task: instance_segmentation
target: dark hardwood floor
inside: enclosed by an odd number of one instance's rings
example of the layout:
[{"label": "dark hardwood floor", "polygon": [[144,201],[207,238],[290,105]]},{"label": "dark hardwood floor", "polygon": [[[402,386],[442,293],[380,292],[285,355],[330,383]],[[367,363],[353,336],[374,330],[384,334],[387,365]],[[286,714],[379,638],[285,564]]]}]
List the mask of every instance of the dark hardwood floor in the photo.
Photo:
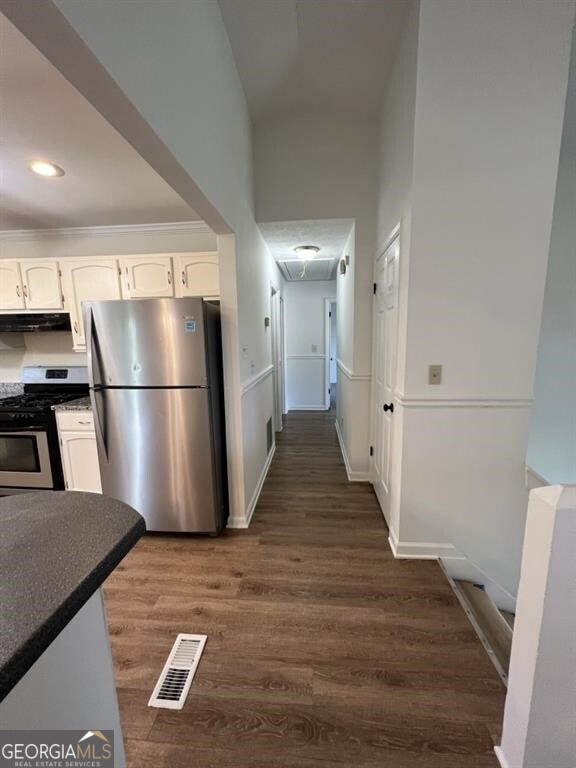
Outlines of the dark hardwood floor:
[{"label": "dark hardwood floor", "polygon": [[[370,484],[348,482],[333,426],[334,413],[290,413],[249,531],[227,532],[221,539],[149,536],[140,542],[106,583],[105,594],[129,768],[497,768],[492,744],[498,740],[504,700],[504,688],[436,562],[395,560],[388,547],[386,529]],[[147,708],[148,698],[177,632],[207,633],[208,642],[185,707],[181,712]]]}]

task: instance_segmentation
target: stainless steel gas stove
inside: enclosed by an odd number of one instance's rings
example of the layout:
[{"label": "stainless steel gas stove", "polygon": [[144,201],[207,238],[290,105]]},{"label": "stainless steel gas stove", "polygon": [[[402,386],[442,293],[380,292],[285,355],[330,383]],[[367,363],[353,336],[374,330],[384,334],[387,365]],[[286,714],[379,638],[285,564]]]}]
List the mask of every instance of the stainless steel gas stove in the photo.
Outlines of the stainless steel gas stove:
[{"label": "stainless steel gas stove", "polygon": [[39,490],[59,490],[64,488],[64,483],[55,416],[51,407],[88,394],[87,368],[83,367],[26,367],[22,369],[23,394],[0,399],[0,496]]}]

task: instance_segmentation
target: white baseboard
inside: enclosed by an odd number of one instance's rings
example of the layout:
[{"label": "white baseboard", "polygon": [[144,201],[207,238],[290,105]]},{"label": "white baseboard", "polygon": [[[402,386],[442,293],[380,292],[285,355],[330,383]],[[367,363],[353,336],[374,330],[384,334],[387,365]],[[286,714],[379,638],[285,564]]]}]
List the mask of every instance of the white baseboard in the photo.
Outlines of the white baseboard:
[{"label": "white baseboard", "polygon": [[323,404],[316,405],[291,405],[288,409],[289,412],[298,411],[325,411],[329,410],[330,406],[326,406]]},{"label": "white baseboard", "polygon": [[335,422],[335,427],[336,431],[348,478],[349,482],[365,482],[370,481],[370,471],[358,471],[352,470],[342,434],[337,420]]},{"label": "white baseboard", "polygon": [[495,753],[500,764],[501,768],[511,768],[500,746],[496,746],[494,749]]},{"label": "white baseboard", "polygon": [[389,544],[395,558],[400,559],[432,559],[436,560],[442,558],[453,557],[457,550],[453,545],[447,543],[399,541],[397,535],[393,529],[390,529]]},{"label": "white baseboard", "polygon": [[275,453],[276,445],[275,443],[267,457],[257,484],[249,504],[244,518],[236,518],[232,517],[228,520],[227,527],[233,529],[245,529],[249,527],[255,509],[264,483]]},{"label": "white baseboard", "polygon": [[515,613],[516,607],[516,597],[509,592],[490,577],[482,570],[467,558],[460,554],[459,556],[449,555],[442,557],[442,563],[448,575],[454,580],[458,580],[469,581],[483,586],[486,592],[499,609]]}]

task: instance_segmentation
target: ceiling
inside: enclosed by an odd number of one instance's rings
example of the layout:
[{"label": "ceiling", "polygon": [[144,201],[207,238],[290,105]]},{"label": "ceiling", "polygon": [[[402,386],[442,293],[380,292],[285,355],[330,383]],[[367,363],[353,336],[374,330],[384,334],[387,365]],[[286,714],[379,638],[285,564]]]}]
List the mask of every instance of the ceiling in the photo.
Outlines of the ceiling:
[{"label": "ceiling", "polygon": [[[353,223],[353,219],[328,219],[318,220],[262,223],[258,225],[268,246],[284,277],[289,281],[312,280],[330,280],[335,278],[339,260],[343,254],[345,245]],[[320,248],[317,257],[306,265],[303,271],[303,263],[294,252],[294,248],[300,245],[315,245]]]},{"label": "ceiling", "polygon": [[392,63],[398,36],[411,0],[218,0],[252,116],[255,121],[293,112],[375,113],[381,101],[382,87]]},{"label": "ceiling", "polygon": [[[0,76],[0,230],[159,223],[199,220],[198,216],[49,62],[4,16],[0,13],[0,45],[2,50]],[[48,179],[37,176],[28,169],[30,161],[37,158],[55,162],[67,172],[63,178]]]}]

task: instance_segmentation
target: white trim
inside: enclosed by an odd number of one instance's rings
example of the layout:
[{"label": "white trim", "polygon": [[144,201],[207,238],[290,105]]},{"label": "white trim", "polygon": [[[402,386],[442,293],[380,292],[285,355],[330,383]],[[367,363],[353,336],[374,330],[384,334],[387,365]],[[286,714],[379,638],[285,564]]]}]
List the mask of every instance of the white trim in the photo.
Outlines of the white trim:
[{"label": "white trim", "polygon": [[[460,586],[449,574],[446,570],[442,559],[439,564],[445,576],[469,621],[475,631],[489,658],[505,686],[507,686],[508,680],[508,675],[500,663],[487,637],[481,624],[472,610],[468,597]],[[507,626],[505,619],[501,616],[501,622]]]},{"label": "white trim", "polygon": [[339,359],[337,359],[337,366],[344,374],[349,380],[371,380],[371,374],[367,373],[361,374],[355,373],[351,370]]},{"label": "white trim", "polygon": [[249,379],[241,385],[242,391],[242,396],[243,396],[254,387],[266,378],[272,374],[274,367],[272,363],[265,368],[257,374]]},{"label": "white trim", "polygon": [[245,529],[249,527],[253,515],[261,492],[268,472],[274,456],[276,448],[276,444],[274,443],[268,455],[257,484],[243,519],[234,519],[233,517],[228,520],[227,527],[234,529]]},{"label": "white trim", "polygon": [[510,765],[507,760],[502,750],[502,746],[495,746],[494,751],[498,760],[500,764],[501,768],[510,768]]},{"label": "white trim", "polygon": [[441,558],[441,564],[447,575],[455,581],[470,581],[474,583],[482,584],[486,592],[498,608],[512,613],[516,613],[516,597],[495,581],[484,571],[467,557],[461,554]]},{"label": "white trim", "polygon": [[295,405],[290,405],[287,412],[298,411],[326,411],[330,409],[330,406],[326,406],[325,404],[320,404],[308,405],[304,404],[302,405],[299,404]]},{"label": "white trim", "polygon": [[388,236],[384,243],[384,246],[380,250],[380,255],[375,259],[375,263],[385,252],[399,236],[401,232],[401,220],[394,227]]},{"label": "white trim", "polygon": [[348,479],[351,482],[370,482],[370,471],[356,471],[352,470],[342,434],[338,422],[335,420],[335,427],[339,443],[345,466]]},{"label": "white trim", "polygon": [[321,359],[325,361],[326,355],[318,353],[316,354],[290,354],[286,356],[286,360],[295,359]]},{"label": "white trim", "polygon": [[538,487],[543,487],[551,484],[541,475],[528,465],[525,465],[525,485],[528,490],[531,490]]},{"label": "white trim", "polygon": [[484,397],[453,397],[431,396],[427,397],[417,396],[406,396],[398,392],[394,392],[394,399],[401,407],[408,408],[439,408],[443,407],[478,408],[531,408],[533,402],[533,398],[506,398]]},{"label": "white trim", "polygon": [[456,548],[452,545],[447,543],[427,542],[413,542],[409,541],[403,542],[399,541],[396,533],[390,528],[389,535],[389,544],[395,558],[400,559],[432,559],[437,560],[443,557],[454,557],[457,552]]},{"label": "white trim", "polygon": [[68,227],[64,228],[9,230],[0,231],[0,241],[5,242],[44,239],[55,239],[112,236],[150,235],[171,234],[175,235],[192,234],[214,234],[213,230],[203,221],[192,221],[190,222],[181,222],[146,224],[99,226],[85,227]]}]

